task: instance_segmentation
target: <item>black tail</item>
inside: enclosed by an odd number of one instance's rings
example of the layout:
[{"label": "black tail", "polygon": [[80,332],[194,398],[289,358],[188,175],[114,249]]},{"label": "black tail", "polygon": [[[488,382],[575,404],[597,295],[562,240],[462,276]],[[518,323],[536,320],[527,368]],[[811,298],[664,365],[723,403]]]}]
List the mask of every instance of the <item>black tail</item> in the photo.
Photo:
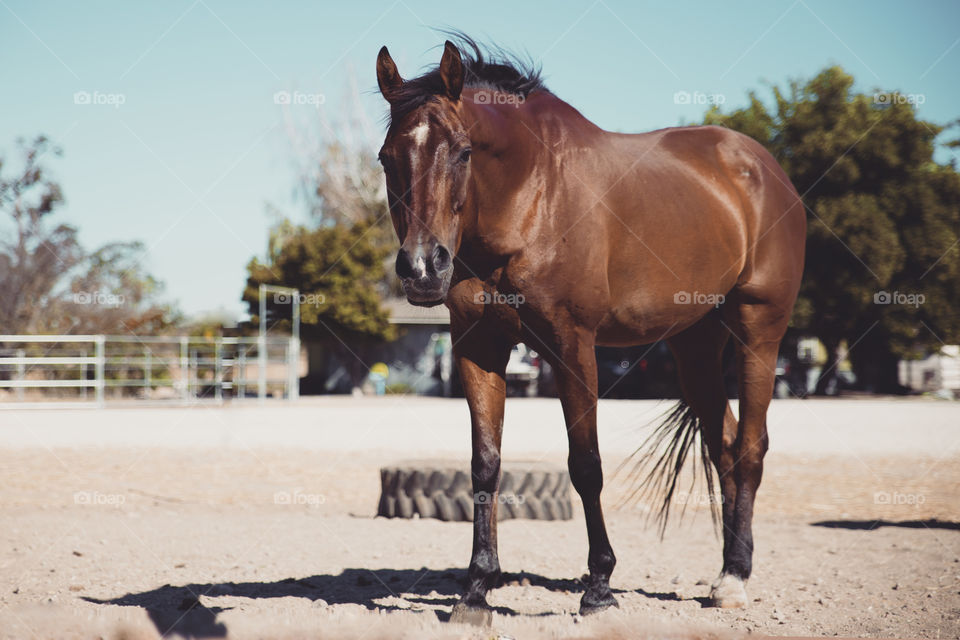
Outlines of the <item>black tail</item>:
[{"label": "black tail", "polygon": [[[692,409],[681,399],[674,408],[665,414],[663,420],[636,450],[617,468],[617,474],[626,467],[633,465],[627,475],[628,484],[637,485],[621,502],[643,501],[660,502],[659,510],[650,513],[657,519],[660,536],[664,535],[680,474],[690,451],[699,445],[699,457],[695,452],[693,458],[693,478],[690,489],[692,494],[697,481],[696,465],[698,456],[705,477],[714,528],[719,531],[720,514],[715,496],[715,481],[706,443],[700,422]],[[688,501],[682,504],[681,517],[685,511]]]}]

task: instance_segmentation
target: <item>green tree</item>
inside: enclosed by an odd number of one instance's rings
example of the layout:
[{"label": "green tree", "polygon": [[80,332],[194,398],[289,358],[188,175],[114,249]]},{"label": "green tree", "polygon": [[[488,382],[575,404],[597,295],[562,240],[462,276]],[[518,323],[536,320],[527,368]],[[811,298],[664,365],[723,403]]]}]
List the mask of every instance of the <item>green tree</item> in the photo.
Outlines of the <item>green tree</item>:
[{"label": "green tree", "polygon": [[[773,103],[770,107],[751,92],[749,106],[725,114],[715,107],[706,113],[705,122],[729,127],[750,135],[766,146],[781,163],[806,203],[808,222],[805,275],[793,320],[794,327],[821,339],[834,362],[842,342],[850,346],[850,361],[863,388],[879,392],[897,392],[897,360],[960,340],[960,322],[956,302],[960,295],[960,177],[953,162],[944,166],[933,159],[936,141],[944,127],[917,118],[916,97],[894,92],[859,93],[854,90],[854,79],[839,67],[828,67],[807,83],[791,82],[786,92],[773,86]],[[823,378],[817,391],[822,392],[828,379]]]},{"label": "green tree", "polygon": [[[371,349],[382,342],[396,338],[395,326],[389,323],[389,315],[381,306],[383,282],[386,278],[384,263],[391,249],[371,241],[377,232],[373,223],[337,224],[311,229],[284,221],[274,228],[271,235],[268,259],[263,263],[255,257],[248,265],[248,279],[243,295],[254,325],[259,323],[259,284],[269,284],[297,288],[300,292],[301,331],[304,338],[324,344],[336,353],[349,372],[354,386],[358,386],[367,373],[366,364]],[[288,329],[292,310],[290,297],[271,293],[267,298],[267,325]]]}]

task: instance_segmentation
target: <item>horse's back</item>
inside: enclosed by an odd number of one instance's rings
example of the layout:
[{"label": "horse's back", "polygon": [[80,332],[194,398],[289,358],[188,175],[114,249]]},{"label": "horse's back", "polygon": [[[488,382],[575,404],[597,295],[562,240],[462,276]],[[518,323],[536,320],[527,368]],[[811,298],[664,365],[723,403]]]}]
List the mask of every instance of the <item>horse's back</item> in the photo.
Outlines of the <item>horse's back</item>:
[{"label": "horse's back", "polygon": [[[799,195],[780,165],[767,149],[751,137],[733,130],[716,126],[669,128],[635,136],[636,151],[642,155],[641,163],[663,166],[676,179],[667,184],[700,185],[707,195],[705,202],[715,201],[717,206],[707,206],[693,214],[695,224],[710,224],[706,217],[724,214],[732,216],[742,238],[742,259],[738,265],[741,285],[754,284],[758,274],[777,273],[778,283],[798,286],[803,264],[806,222],[805,210]],[[646,169],[657,173],[663,169]]]},{"label": "horse's back", "polygon": [[[805,217],[798,195],[775,160],[759,143],[732,130],[710,126],[674,128],[634,135],[608,134],[610,162],[610,182],[600,213],[607,231],[609,252],[606,266],[610,311],[600,331],[618,343],[637,331],[646,337],[659,331],[677,331],[697,319],[714,300],[740,289],[757,298],[794,298],[802,270]],[[675,301],[691,297],[693,304],[680,314]]]}]

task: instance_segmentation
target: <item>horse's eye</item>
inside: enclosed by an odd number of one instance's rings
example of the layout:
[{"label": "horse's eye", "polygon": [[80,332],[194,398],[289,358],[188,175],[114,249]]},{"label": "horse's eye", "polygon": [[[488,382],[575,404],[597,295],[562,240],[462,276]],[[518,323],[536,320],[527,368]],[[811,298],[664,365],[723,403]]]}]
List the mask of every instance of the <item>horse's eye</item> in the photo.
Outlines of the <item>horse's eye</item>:
[{"label": "horse's eye", "polygon": [[459,162],[464,164],[468,162],[471,156],[472,149],[468,147],[462,150],[458,158]]}]

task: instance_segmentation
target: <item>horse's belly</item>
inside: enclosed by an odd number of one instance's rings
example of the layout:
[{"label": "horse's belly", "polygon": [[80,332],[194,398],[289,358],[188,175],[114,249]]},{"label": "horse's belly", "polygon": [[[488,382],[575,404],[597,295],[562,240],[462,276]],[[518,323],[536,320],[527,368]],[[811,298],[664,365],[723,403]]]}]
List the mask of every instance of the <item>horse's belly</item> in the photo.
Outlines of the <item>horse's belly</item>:
[{"label": "horse's belly", "polygon": [[[723,304],[727,296],[736,285],[747,251],[747,243],[742,227],[735,223],[737,214],[717,204],[709,214],[700,215],[688,213],[691,209],[707,210],[705,205],[676,210],[660,225],[640,224],[635,234],[610,234],[611,256],[605,271],[609,294],[609,310],[598,326],[597,339],[600,344],[622,345],[645,344],[667,338],[689,327],[713,309]],[[638,237],[645,238],[645,244],[638,241]]]},{"label": "horse's belly", "polygon": [[697,289],[678,289],[667,296],[652,296],[641,293],[624,297],[618,305],[607,313],[597,328],[596,336],[597,344],[605,346],[626,346],[646,344],[669,338],[692,325],[725,301],[725,295]]}]

